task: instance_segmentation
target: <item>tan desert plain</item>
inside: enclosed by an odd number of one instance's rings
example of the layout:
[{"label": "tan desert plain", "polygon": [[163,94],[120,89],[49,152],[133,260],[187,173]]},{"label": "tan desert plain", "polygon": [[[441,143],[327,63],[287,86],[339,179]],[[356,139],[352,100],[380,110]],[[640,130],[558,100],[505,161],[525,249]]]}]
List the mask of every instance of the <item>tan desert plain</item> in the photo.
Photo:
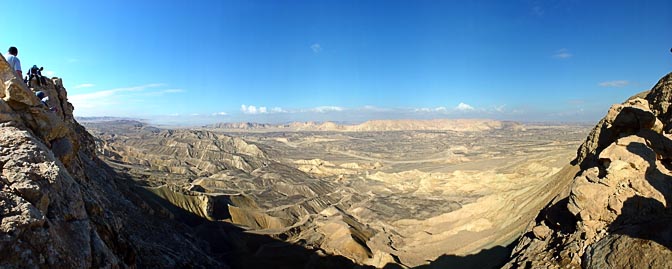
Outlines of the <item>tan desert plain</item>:
[{"label": "tan desert plain", "polygon": [[[248,233],[270,237],[328,255],[344,256],[356,263],[380,268],[393,265],[408,267],[421,266],[446,255],[467,256],[486,250],[492,252],[491,258],[478,261],[479,267],[495,267],[504,263],[510,253],[508,246],[519,237],[528,223],[556,192],[558,177],[573,176],[577,169],[563,167],[575,156],[577,147],[590,130],[586,125],[540,125],[488,120],[378,120],[355,125],[339,125],[331,123],[295,123],[283,125],[255,124],[217,124],[194,130],[181,129],[167,130],[132,121],[85,122],[84,126],[97,138],[99,151],[109,165],[129,175],[158,197],[202,219],[233,224]],[[241,268],[258,267],[259,257],[272,254],[280,265],[294,259],[283,248],[275,246],[256,247],[252,256],[240,260]],[[218,234],[207,234],[213,244]]]}]

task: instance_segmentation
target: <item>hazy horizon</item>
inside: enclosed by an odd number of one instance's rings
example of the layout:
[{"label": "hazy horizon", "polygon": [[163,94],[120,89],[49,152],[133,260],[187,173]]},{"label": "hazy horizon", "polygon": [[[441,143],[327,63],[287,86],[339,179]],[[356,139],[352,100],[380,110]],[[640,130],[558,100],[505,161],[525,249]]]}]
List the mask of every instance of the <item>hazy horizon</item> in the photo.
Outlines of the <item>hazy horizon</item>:
[{"label": "hazy horizon", "polygon": [[[516,121],[595,122],[603,116],[611,105],[652,87],[660,76],[672,70],[672,57],[669,52],[672,36],[664,34],[672,23],[672,1],[624,2],[536,1],[473,1],[466,3],[447,3],[428,1],[293,1],[288,3],[271,1],[153,1],[133,2],[124,0],[104,3],[69,1],[55,3],[28,1],[0,19],[3,25],[21,25],[7,28],[0,46],[17,46],[24,72],[33,64],[45,67],[44,75],[62,77],[77,116],[106,116],[142,118],[161,123],[267,122],[318,121],[358,122],[376,119],[479,118]],[[49,42],[44,42],[44,35],[28,29],[48,30]]]},{"label": "hazy horizon", "polygon": [[217,117],[184,116],[170,116],[154,118],[126,117],[98,116],[77,116],[76,119],[82,123],[89,122],[126,121],[137,121],[142,123],[159,127],[170,128],[182,128],[201,127],[219,124],[238,124],[243,123],[273,125],[288,125],[294,123],[309,123],[320,124],[329,122],[341,125],[356,125],[372,121],[401,121],[416,120],[420,121],[443,120],[492,120],[506,122],[513,122],[523,124],[538,125],[536,124],[560,125],[592,126],[596,121],[572,121],[550,120],[533,121],[525,120],[500,120],[488,118],[435,118],[413,119],[408,118],[388,119],[370,119],[354,121],[314,120],[278,121],[218,121]]}]

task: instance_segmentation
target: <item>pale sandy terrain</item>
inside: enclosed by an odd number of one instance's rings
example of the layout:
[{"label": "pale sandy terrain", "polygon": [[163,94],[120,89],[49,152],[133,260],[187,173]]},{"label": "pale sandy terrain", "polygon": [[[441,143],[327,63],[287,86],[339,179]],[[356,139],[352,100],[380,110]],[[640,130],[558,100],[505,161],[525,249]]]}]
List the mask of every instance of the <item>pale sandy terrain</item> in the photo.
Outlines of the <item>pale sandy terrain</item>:
[{"label": "pale sandy terrain", "polygon": [[577,146],[586,135],[588,128],[583,126],[547,126],[519,125],[504,127],[489,122],[487,127],[472,127],[465,131],[438,130],[333,132],[327,131],[280,132],[235,132],[229,135],[216,131],[162,130],[139,124],[87,124],[88,128],[101,140],[101,149],[108,157],[110,163],[133,174],[151,190],[176,205],[210,220],[234,223],[253,233],[266,235],[333,255],[342,255],[358,263],[381,267],[391,263],[406,267],[420,266],[445,255],[468,255],[500,245],[507,245],[518,237],[527,224],[558,190],[554,190],[555,178],[572,178],[577,169],[565,165],[574,157]]}]

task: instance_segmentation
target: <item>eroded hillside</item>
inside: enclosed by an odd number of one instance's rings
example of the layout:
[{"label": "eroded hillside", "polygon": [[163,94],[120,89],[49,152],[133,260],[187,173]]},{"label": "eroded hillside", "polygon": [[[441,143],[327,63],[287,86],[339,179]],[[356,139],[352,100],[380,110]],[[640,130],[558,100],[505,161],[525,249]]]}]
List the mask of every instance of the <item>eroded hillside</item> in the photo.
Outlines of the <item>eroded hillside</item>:
[{"label": "eroded hillside", "polygon": [[[247,233],[266,236],[321,253],[344,256],[358,263],[380,267],[392,265],[413,267],[428,263],[444,255],[466,255],[513,242],[518,237],[534,214],[554,196],[555,178],[571,178],[576,170],[566,165],[587,130],[582,126],[528,126],[488,123],[483,127],[436,130],[326,132],[322,131],[233,133],[228,135],[214,130],[167,130],[132,121],[87,123],[87,127],[98,139],[98,149],[112,167],[130,175],[149,190],[177,207],[215,223],[227,223],[247,229]],[[222,238],[211,230],[210,238]],[[265,246],[279,252],[282,248]],[[255,258],[260,259],[269,253],[262,253]]]}]

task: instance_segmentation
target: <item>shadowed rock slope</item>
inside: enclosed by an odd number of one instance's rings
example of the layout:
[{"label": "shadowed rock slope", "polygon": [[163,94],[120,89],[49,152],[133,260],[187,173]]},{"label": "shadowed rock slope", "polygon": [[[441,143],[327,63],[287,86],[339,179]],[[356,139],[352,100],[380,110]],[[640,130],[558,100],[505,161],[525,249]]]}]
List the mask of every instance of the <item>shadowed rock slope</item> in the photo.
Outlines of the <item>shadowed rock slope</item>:
[{"label": "shadowed rock slope", "polygon": [[[56,78],[47,81],[44,85],[30,90],[10,68],[4,58],[0,57],[0,138],[0,268],[99,268],[158,267],[162,268],[181,267],[208,267],[229,268],[208,255],[206,245],[190,237],[185,226],[161,216],[161,209],[143,201],[125,181],[96,157],[94,140],[73,118],[73,107],[67,100],[67,94],[60,79]],[[34,94],[39,90],[44,92],[50,97],[49,106],[57,108],[56,112],[49,111]]]},{"label": "shadowed rock slope", "polygon": [[669,132],[672,128],[672,72],[662,78],[650,91],[635,96],[623,103],[612,106],[606,116],[598,123],[578,150],[575,162],[581,169],[563,192],[541,211],[521,238],[512,255],[512,259],[504,268],[672,268],[672,188],[672,136]]}]

